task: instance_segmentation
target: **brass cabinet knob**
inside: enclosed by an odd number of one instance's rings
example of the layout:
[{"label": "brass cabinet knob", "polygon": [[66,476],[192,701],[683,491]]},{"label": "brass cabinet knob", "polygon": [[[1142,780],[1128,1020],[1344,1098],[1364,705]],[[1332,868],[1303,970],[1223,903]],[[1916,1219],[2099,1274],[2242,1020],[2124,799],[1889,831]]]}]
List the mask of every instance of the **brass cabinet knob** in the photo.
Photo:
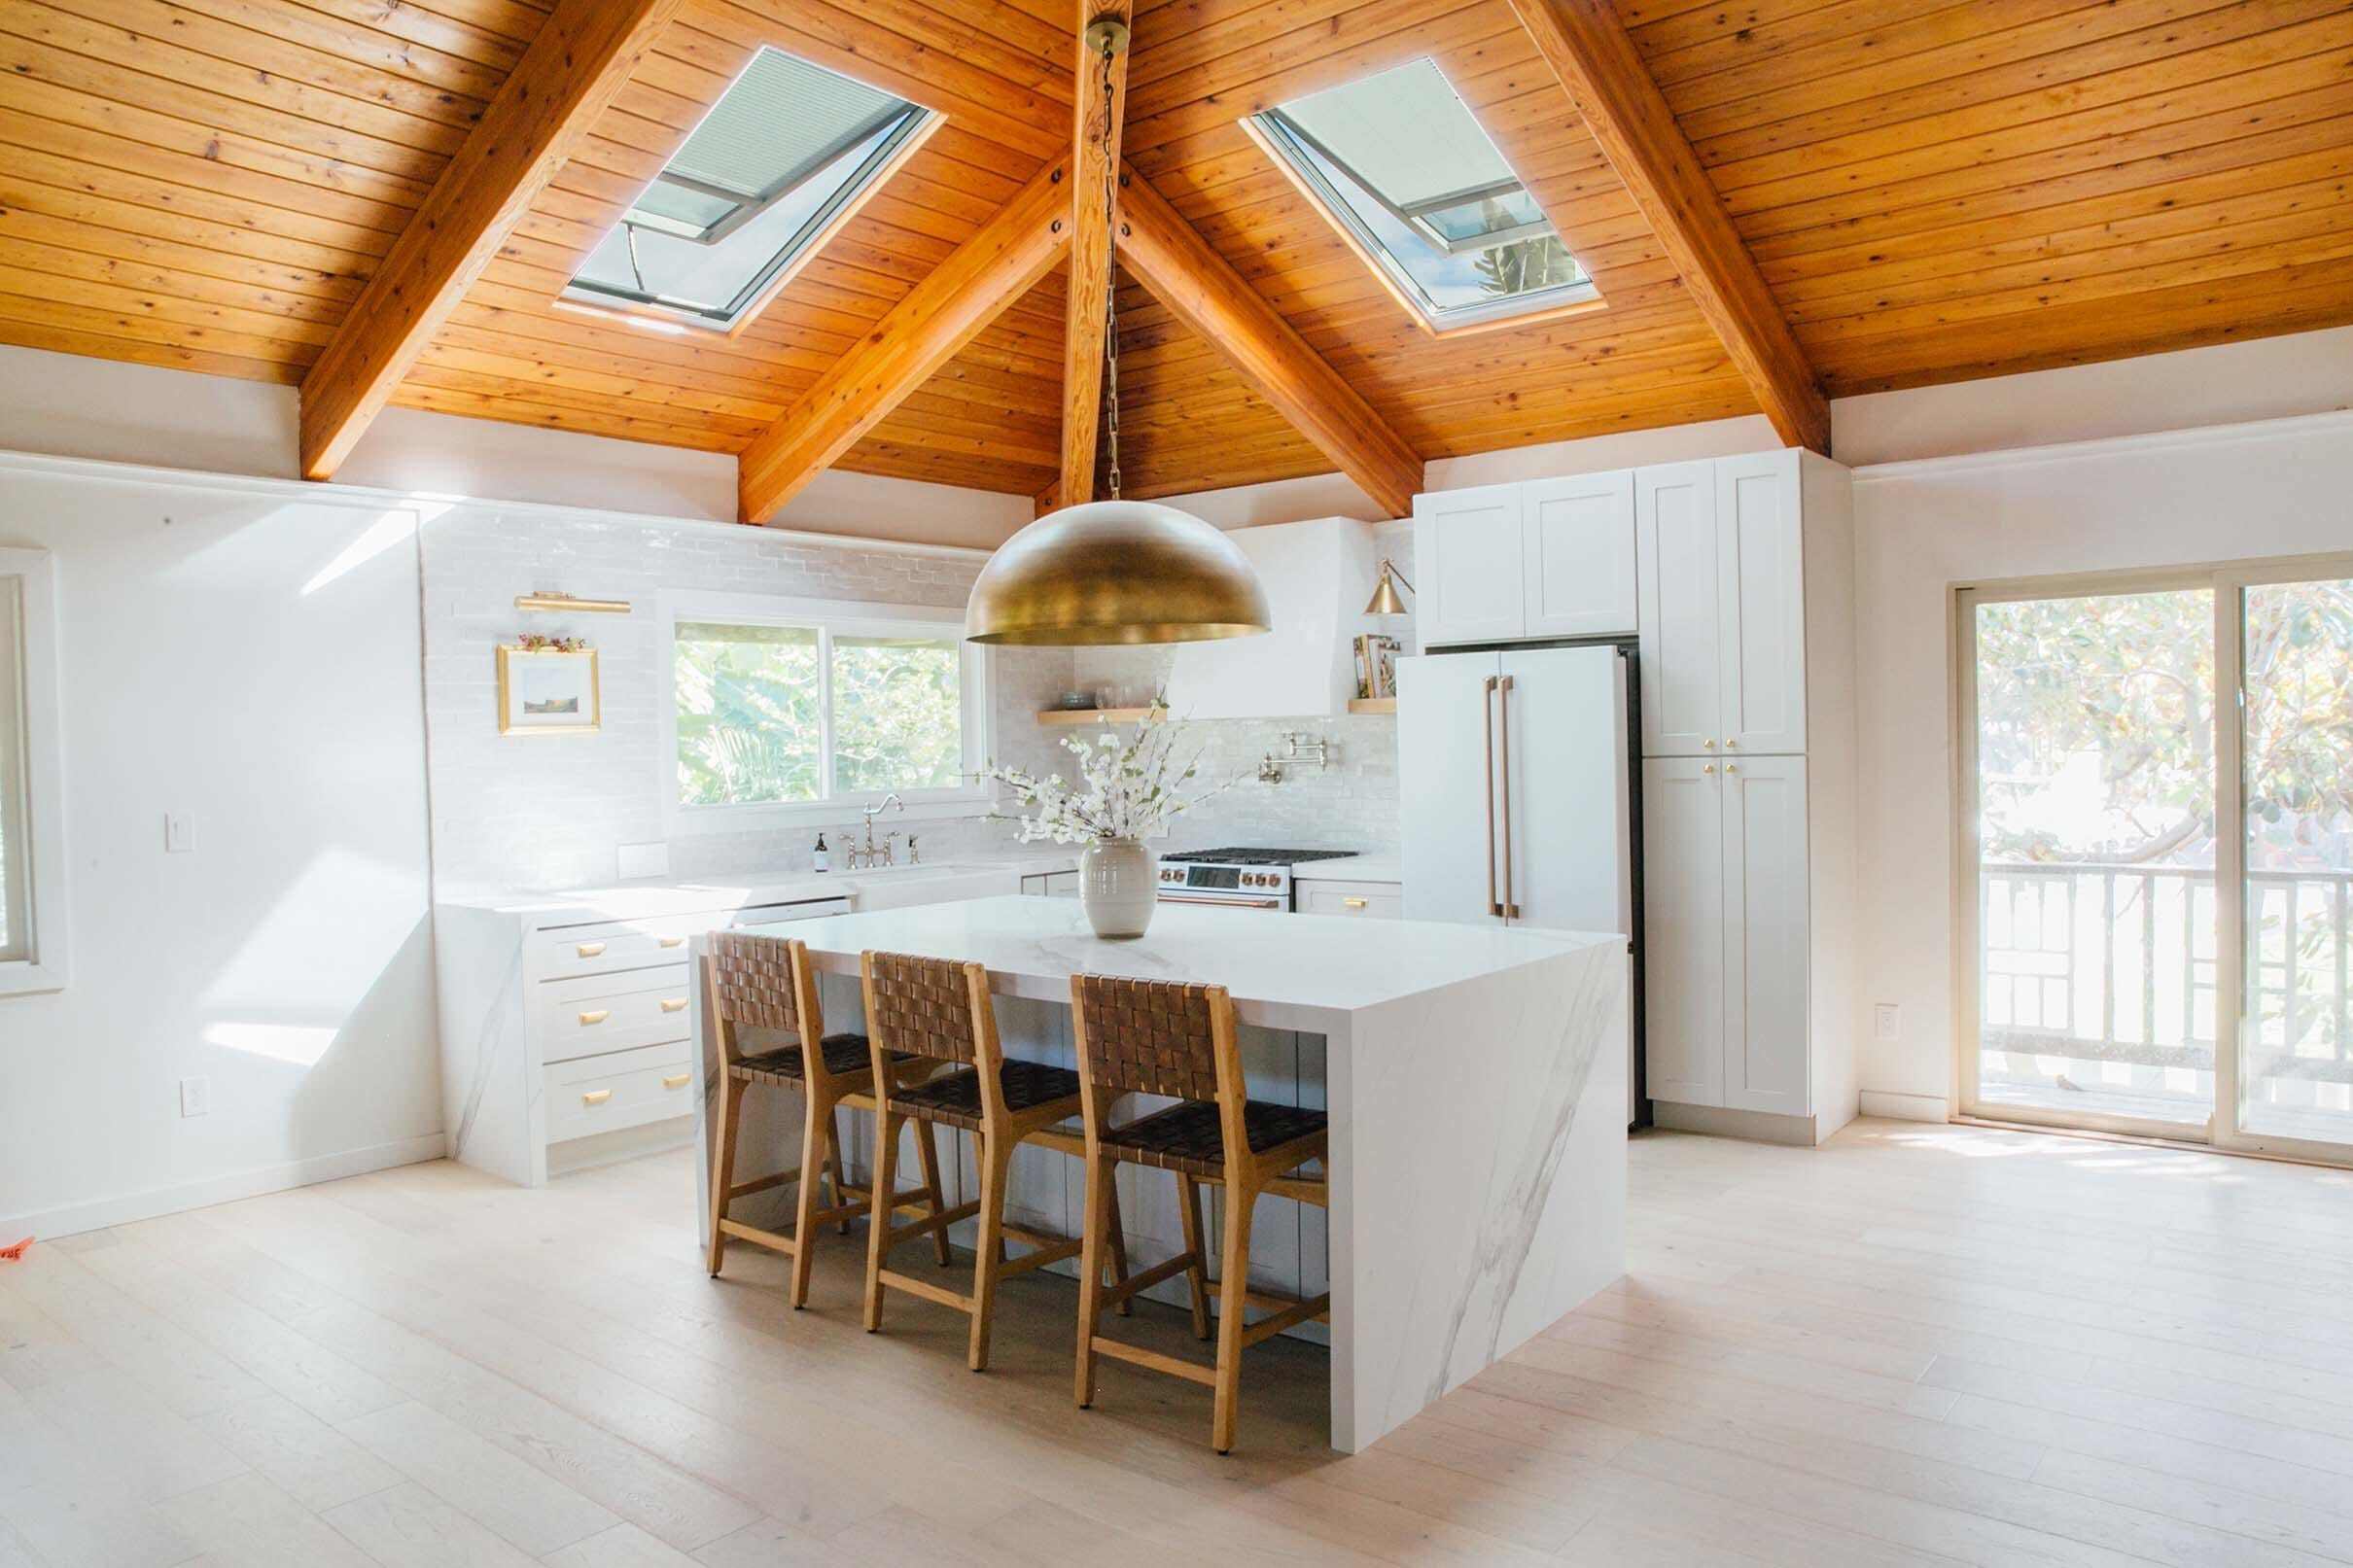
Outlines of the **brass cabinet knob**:
[{"label": "brass cabinet knob", "polygon": [[578,1015],[579,1025],[584,1027],[597,1025],[607,1020],[611,1010],[603,1009],[583,1011]]},{"label": "brass cabinet knob", "polygon": [[611,1098],[613,1092],[610,1088],[583,1093],[580,1098],[583,1105],[592,1106],[603,1104]]},{"label": "brass cabinet knob", "polygon": [[688,999],[685,997],[665,998],[659,1002],[660,1010],[664,1013],[674,1013],[684,1010],[688,1004]]},{"label": "brass cabinet knob", "polygon": [[1737,739],[1727,738],[1724,742],[1724,749],[1728,750],[1736,749],[1738,745]]},{"label": "brass cabinet knob", "polygon": [[1712,775],[1716,772],[1714,763],[1704,764],[1702,771],[1703,775]]},{"label": "brass cabinet knob", "polygon": [[603,942],[594,942],[590,943],[580,943],[576,946],[576,955],[581,958],[592,958],[603,955],[607,949],[607,944]]},{"label": "brass cabinet knob", "polygon": [[1715,749],[1716,743],[1713,739],[1706,739],[1702,742],[1703,749],[1712,750]]},{"label": "brass cabinet knob", "polygon": [[1724,772],[1728,775],[1737,774],[1737,764],[1727,762]]},{"label": "brass cabinet knob", "polygon": [[682,1072],[674,1075],[665,1076],[662,1080],[664,1090],[676,1090],[686,1086],[690,1080],[690,1073]]}]

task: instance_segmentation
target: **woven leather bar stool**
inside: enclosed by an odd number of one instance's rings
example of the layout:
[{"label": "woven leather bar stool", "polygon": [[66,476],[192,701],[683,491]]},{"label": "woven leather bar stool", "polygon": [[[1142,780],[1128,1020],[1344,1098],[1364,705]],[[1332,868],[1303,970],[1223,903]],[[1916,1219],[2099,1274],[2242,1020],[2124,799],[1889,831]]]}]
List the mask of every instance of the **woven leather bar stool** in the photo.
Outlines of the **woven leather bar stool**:
[{"label": "woven leather bar stool", "polygon": [[[1326,1112],[1248,1099],[1231,997],[1224,988],[1083,975],[1072,977],[1073,1027],[1080,1066],[1087,1167],[1085,1238],[1075,1391],[1081,1409],[1094,1403],[1098,1354],[1207,1384],[1214,1390],[1212,1441],[1216,1452],[1230,1452],[1236,1438],[1242,1350],[1301,1322],[1329,1317],[1330,1294],[1305,1300],[1255,1290],[1248,1285],[1248,1247],[1256,1199],[1266,1192],[1323,1205],[1325,1183],[1285,1174],[1327,1154]],[[1183,1271],[1190,1277],[1195,1335],[1210,1338],[1199,1188],[1222,1183],[1225,1197],[1214,1362],[1208,1368],[1098,1335],[1101,1310]],[[1177,1174],[1187,1251],[1132,1276],[1119,1259],[1112,1286],[1101,1288],[1100,1254],[1118,1163],[1159,1167]],[[1175,1098],[1179,1102],[1115,1126],[1110,1113],[1129,1092]],[[1260,1322],[1245,1323],[1250,1306],[1272,1309]]]},{"label": "woven leather bar stool", "polygon": [[[795,1309],[806,1303],[816,1227],[836,1222],[846,1237],[850,1220],[868,1210],[869,1190],[847,1186],[842,1179],[836,1110],[874,1109],[877,1073],[887,1082],[902,1082],[932,1070],[930,1061],[901,1055],[879,1063],[863,1033],[825,1033],[815,979],[803,941],[739,932],[712,934],[705,965],[707,1004],[717,1037],[720,1059],[708,1263],[714,1277],[720,1272],[727,1240],[732,1237],[778,1250],[792,1258],[789,1301]],[[755,1084],[799,1091],[805,1104],[800,1166],[740,1184],[734,1181],[745,1095]],[[727,1217],[734,1201],[793,1182],[798,1182],[795,1231],[789,1237]],[[894,1196],[893,1207],[918,1207],[936,1215],[944,1206],[935,1148],[927,1132],[920,1143],[924,1188]],[[794,1036],[790,1043],[750,1054],[743,1051],[742,1029],[777,1030]],[[817,1193],[820,1167],[832,1189],[830,1205],[820,1209]],[[942,1265],[950,1260],[943,1228],[937,1251]],[[874,1192],[891,1192],[889,1177],[878,1178]]]},{"label": "woven leather bar stool", "polygon": [[[969,1315],[968,1365],[975,1372],[986,1370],[998,1282],[1080,1253],[1082,1240],[1032,1232],[1003,1222],[1013,1150],[1026,1141],[1079,1154],[1080,1139],[1049,1131],[1079,1112],[1079,1076],[1070,1069],[1003,1057],[985,969],[979,964],[871,951],[860,956],[866,1013],[876,1072],[896,1053],[962,1068],[889,1092],[879,1103],[875,1191],[887,1191],[895,1178],[896,1122],[909,1118],[923,1125],[927,1141],[933,1124],[946,1124],[975,1134],[980,1198],[895,1228],[878,1201],[868,1240],[864,1327],[879,1331],[886,1289],[897,1289]],[[902,1241],[930,1233],[944,1249],[948,1225],[978,1216],[972,1290],[968,1296],[884,1267],[890,1250]],[[1125,1269],[1115,1213],[1105,1222],[1113,1255]],[[1033,1249],[1014,1259],[1004,1255],[1007,1237]]]}]

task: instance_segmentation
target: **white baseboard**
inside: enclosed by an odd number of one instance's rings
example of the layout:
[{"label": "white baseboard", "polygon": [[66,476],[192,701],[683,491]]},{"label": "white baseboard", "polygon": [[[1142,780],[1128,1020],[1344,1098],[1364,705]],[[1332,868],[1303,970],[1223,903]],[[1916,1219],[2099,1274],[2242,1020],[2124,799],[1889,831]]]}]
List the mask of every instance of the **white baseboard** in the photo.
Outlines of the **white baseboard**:
[{"label": "white baseboard", "polygon": [[1941,1096],[1865,1090],[1860,1093],[1860,1112],[1866,1116],[1941,1124],[1950,1120],[1948,1100]]},{"label": "white baseboard", "polygon": [[1815,1119],[1810,1116],[1796,1116],[1661,1101],[1653,1101],[1653,1122],[1662,1129],[1809,1148],[1818,1143]]},{"label": "white baseboard", "polygon": [[54,1238],[401,1166],[441,1159],[447,1154],[444,1133],[436,1133],[310,1159],[252,1168],[195,1182],[161,1187],[0,1219],[0,1232],[11,1239],[25,1235]]}]

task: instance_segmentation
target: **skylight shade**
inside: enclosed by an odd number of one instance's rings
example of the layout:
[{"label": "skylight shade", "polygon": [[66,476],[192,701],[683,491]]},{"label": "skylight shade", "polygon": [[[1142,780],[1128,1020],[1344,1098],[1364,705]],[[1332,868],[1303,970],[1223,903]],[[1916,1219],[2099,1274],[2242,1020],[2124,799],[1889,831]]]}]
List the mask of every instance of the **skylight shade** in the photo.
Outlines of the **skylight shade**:
[{"label": "skylight shade", "polygon": [[888,165],[893,156],[930,117],[914,105],[771,48],[762,48],[577,272],[566,292],[569,297],[650,306],[712,328],[728,328],[758,303],[781,273],[824,234],[836,216]]},{"label": "skylight shade", "polygon": [[1433,61],[1425,58],[1278,106],[1252,120],[1264,140],[1433,328],[1464,325],[1596,296],[1589,279],[1491,139]]}]

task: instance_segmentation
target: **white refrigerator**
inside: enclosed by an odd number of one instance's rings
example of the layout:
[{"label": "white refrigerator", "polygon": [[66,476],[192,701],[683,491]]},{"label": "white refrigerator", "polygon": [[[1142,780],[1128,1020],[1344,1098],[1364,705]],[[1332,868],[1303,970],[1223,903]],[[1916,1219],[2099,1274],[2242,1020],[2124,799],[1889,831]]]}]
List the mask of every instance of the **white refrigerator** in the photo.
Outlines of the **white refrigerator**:
[{"label": "white refrigerator", "polygon": [[[1407,919],[1521,925],[1621,934],[1635,949],[1635,800],[1630,731],[1631,646],[1609,644],[1435,653],[1404,658],[1397,662],[1399,778],[1403,833],[1403,913]],[[1639,1107],[1632,1010],[1627,1049],[1630,1123]]]}]

